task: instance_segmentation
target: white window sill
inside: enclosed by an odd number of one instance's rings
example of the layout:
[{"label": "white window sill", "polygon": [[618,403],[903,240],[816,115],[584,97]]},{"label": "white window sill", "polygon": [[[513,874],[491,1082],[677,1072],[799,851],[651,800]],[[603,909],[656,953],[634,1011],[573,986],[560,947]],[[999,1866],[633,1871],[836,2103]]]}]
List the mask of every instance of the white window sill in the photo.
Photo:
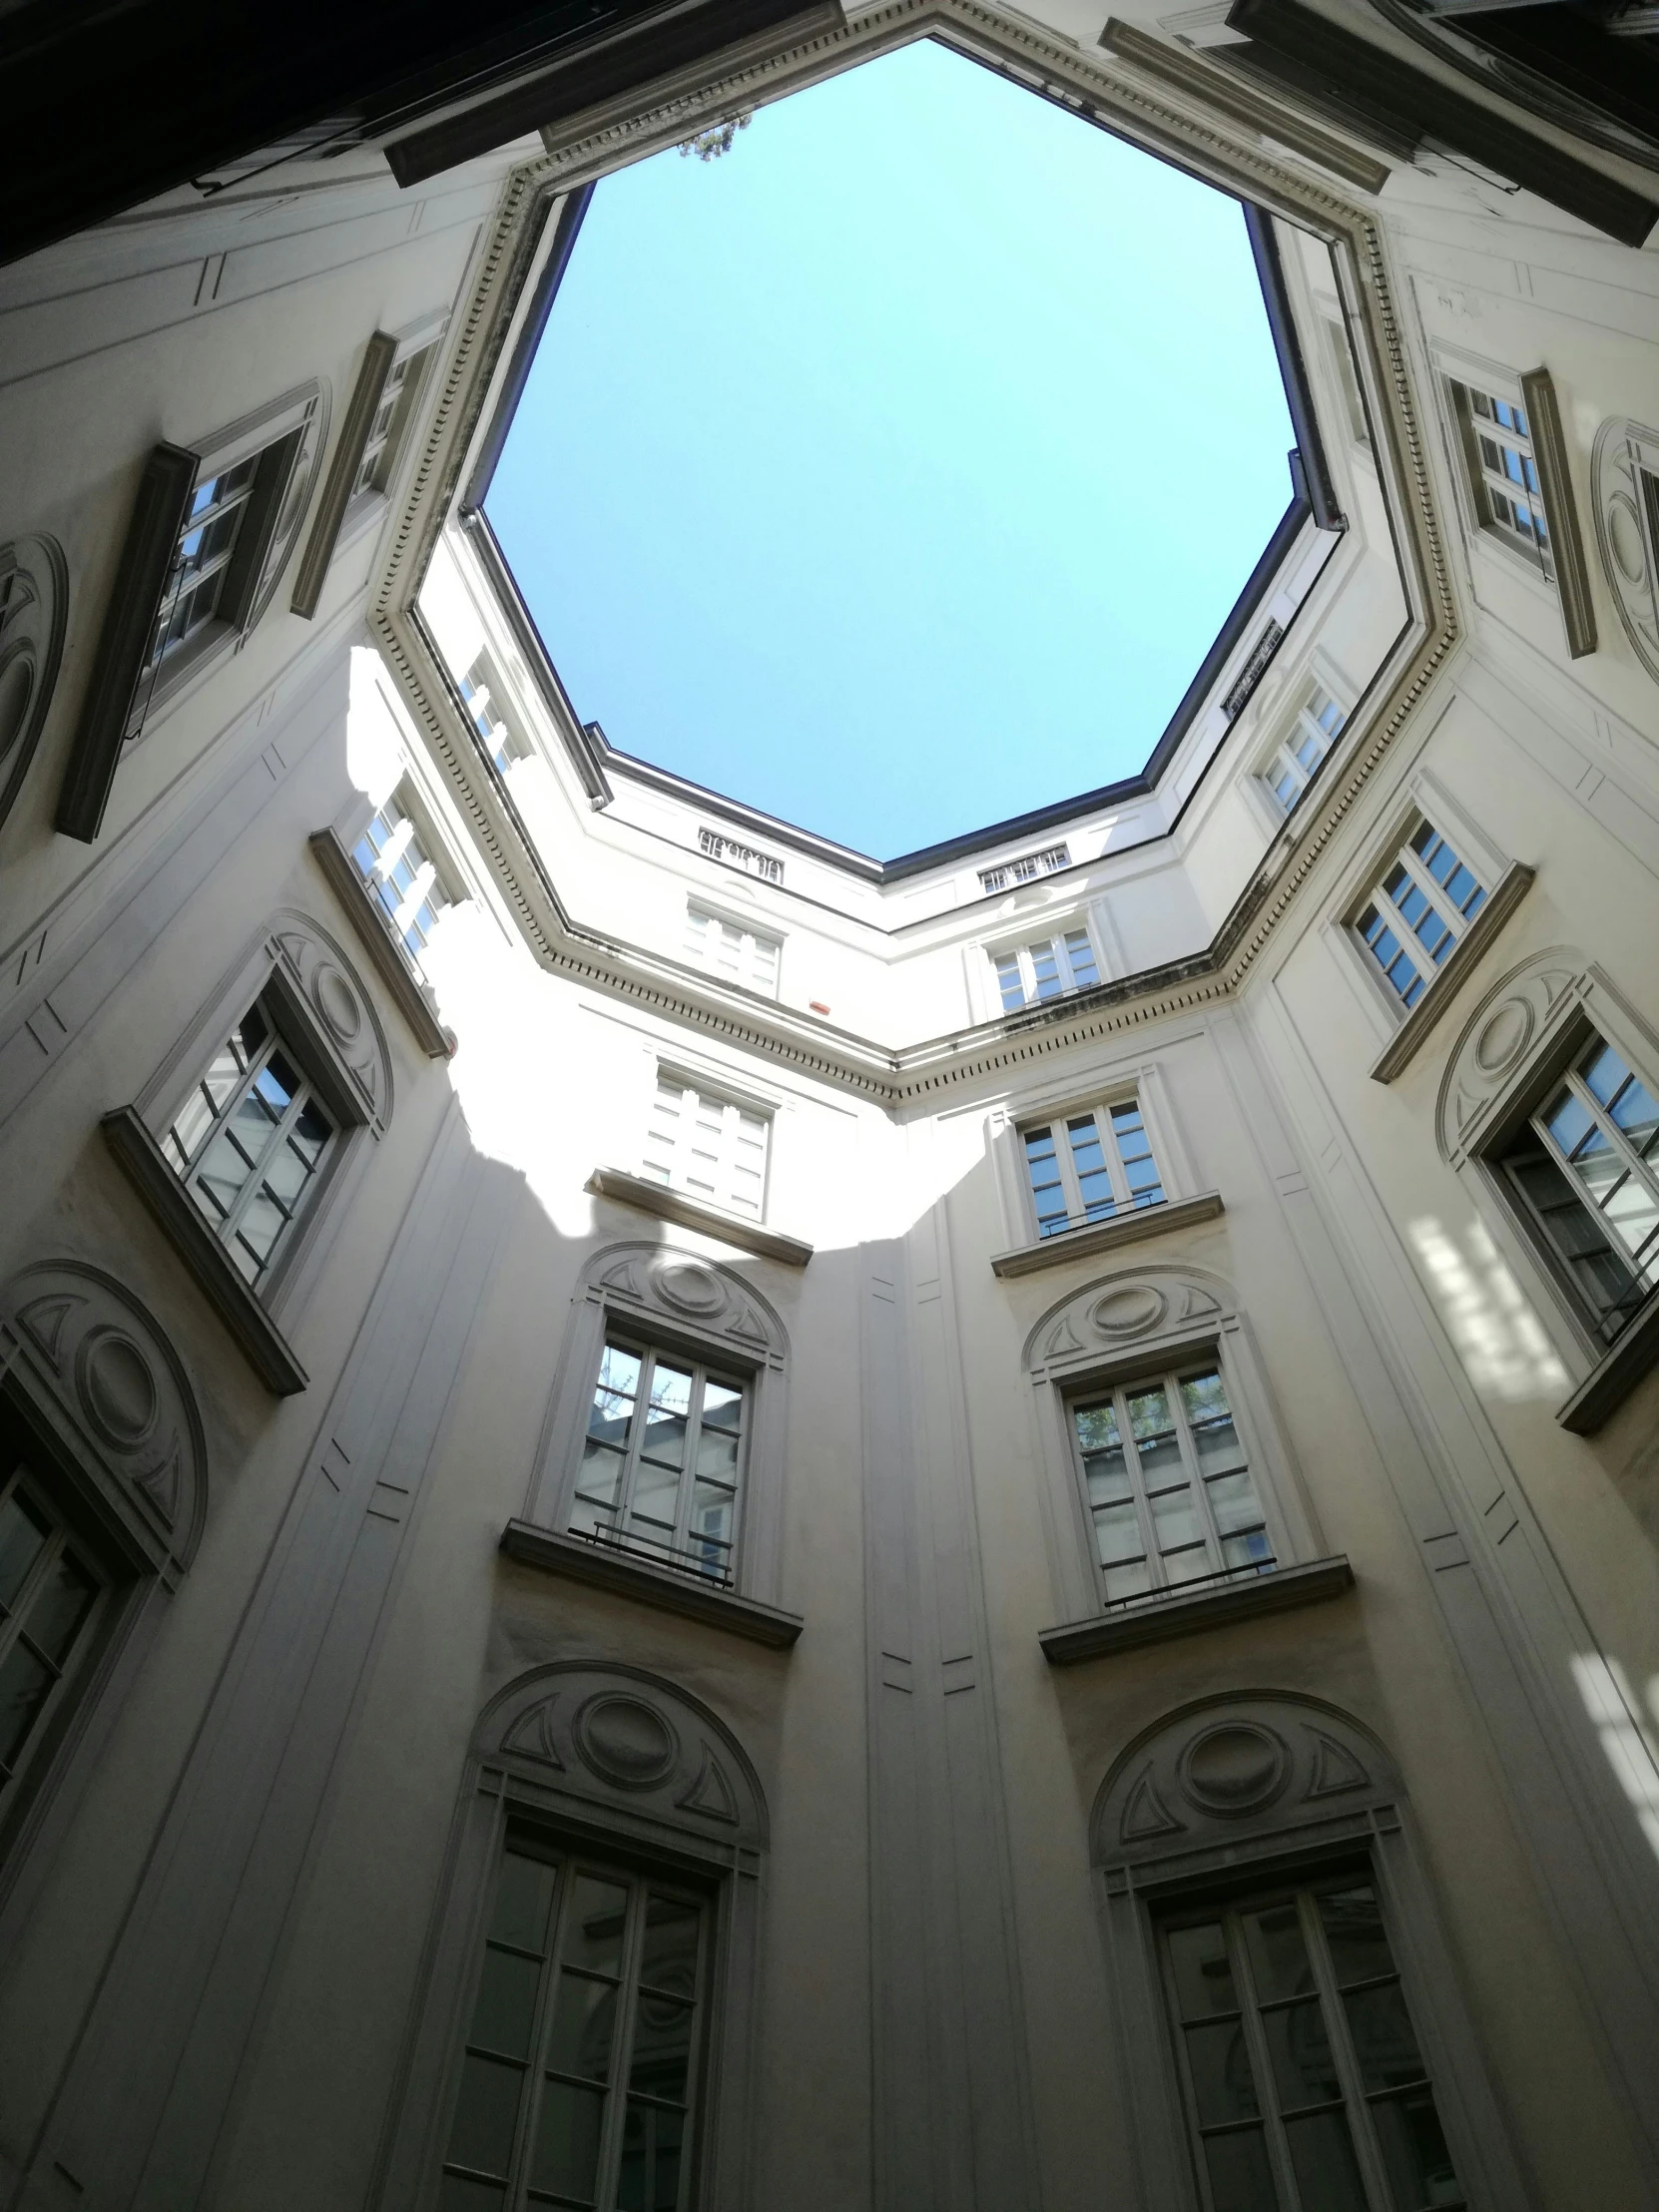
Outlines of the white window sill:
[{"label": "white window sill", "polygon": [[280,1331],[213,1233],[136,1109],[127,1105],[102,1117],[102,1126],[108,1146],[258,1376],[274,1394],[284,1396],[304,1391],[309,1378]]},{"label": "white window sill", "polygon": [[1220,1216],[1225,1211],[1220,1193],[1213,1191],[1122,1213],[1104,1221],[1061,1232],[992,1257],[991,1270],[1000,1278],[1018,1277],[1110,1251],[1172,1231],[1188,1228]]},{"label": "white window sill", "polygon": [[805,1268],[813,1256],[814,1247],[757,1223],[695,1200],[682,1191],[615,1168],[599,1167],[594,1170],[586,1186],[591,1193],[618,1201],[682,1226],[699,1230],[726,1243],[794,1267]]},{"label": "white window sill", "polygon": [[509,1521],[500,1541],[500,1551],[524,1564],[702,1622],[752,1642],[782,1650],[792,1648],[803,1630],[803,1617],[720,1587],[692,1574],[684,1574],[577,1536],[515,1518]]},{"label": "white window sill", "polygon": [[1435,974],[1369,1071],[1373,1079],[1385,1084],[1405,1068],[1448,1007],[1466,973],[1498,933],[1534,880],[1534,869],[1514,862],[1505,872],[1451,954]]},{"label": "white window sill", "polygon": [[435,1059],[450,1057],[455,1040],[439,1021],[427,985],[417,977],[378,900],[368,888],[337,834],[329,828],[313,833],[308,840],[311,849],[352,924],[358,938],[427,1056]]},{"label": "white window sill", "polygon": [[1659,1358],[1659,1292],[1655,1292],[1643,1305],[1614,1345],[1603,1355],[1568,1399],[1557,1409],[1556,1420],[1570,1432],[1581,1435],[1594,1434],[1612,1415]]},{"label": "white window sill", "polygon": [[1039,1643],[1050,1665],[1068,1666],[1129,1649],[1210,1630],[1241,1620],[1328,1600],[1349,1592],[1355,1579],[1347,1556],[1338,1555],[1198,1588],[1158,1591],[1111,1611],[1039,1632]]}]

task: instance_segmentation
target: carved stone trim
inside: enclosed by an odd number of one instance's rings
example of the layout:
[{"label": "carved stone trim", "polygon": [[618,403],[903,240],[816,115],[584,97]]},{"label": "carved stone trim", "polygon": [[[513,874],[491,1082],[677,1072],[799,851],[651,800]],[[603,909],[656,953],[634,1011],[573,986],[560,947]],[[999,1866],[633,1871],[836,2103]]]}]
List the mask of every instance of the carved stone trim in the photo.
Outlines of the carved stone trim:
[{"label": "carved stone trim", "polygon": [[1602,567],[1630,643],[1648,673],[1659,682],[1659,432],[1627,418],[1609,418],[1598,428],[1592,452],[1592,504]]},{"label": "carved stone trim", "polygon": [[1593,1435],[1613,1414],[1659,1359],[1659,1291],[1654,1292],[1627,1325],[1612,1348],[1606,1352],[1556,1413],[1556,1420],[1572,1434]]},{"label": "carved stone trim", "polygon": [[615,1592],[652,1607],[698,1621],[744,1639],[776,1649],[790,1649],[798,1639],[805,1623],[802,1616],[566,1533],[516,1518],[508,1522],[499,1549],[519,1562],[570,1580]]},{"label": "carved stone trim", "polygon": [[813,1255],[813,1246],[718,1208],[701,1203],[682,1192],[616,1168],[595,1168],[586,1186],[590,1192],[634,1207],[681,1226],[699,1230],[736,1248],[747,1250],[795,1268],[806,1268]]},{"label": "carved stone trim", "polygon": [[1092,1283],[1048,1311],[1029,1334],[1024,1350],[1025,1365],[1036,1381],[1062,1379],[1078,1369],[1091,1368],[1127,1352],[1139,1358],[1170,1345],[1217,1336],[1236,1311],[1232,1293],[1221,1279],[1201,1270],[1156,1264]]},{"label": "carved stone trim", "polygon": [[1274,1836],[1392,1804],[1403,1794],[1394,1764],[1372,1736],[1337,1708],[1291,1694],[1268,1691],[1205,1701],[1166,1717],[1131,1744],[1117,1760],[1097,1796],[1091,1824],[1092,1857],[1097,1866],[1133,1864],[1235,1844],[1242,1829]]},{"label": "carved stone trim", "polygon": [[137,1110],[128,1105],[103,1116],[101,1124],[109,1148],[259,1378],[276,1395],[296,1394],[307,1386],[308,1376],[285,1339],[213,1232]]},{"label": "carved stone trim", "polygon": [[764,1848],[769,1837],[765,1801],[748,1756],[722,1721],[686,1692],[634,1667],[556,1661],[521,1677],[497,1695],[478,1720],[472,1754],[485,1765],[519,1775],[549,1797],[581,1802],[678,1834],[729,1859],[733,1847]]},{"label": "carved stone trim", "polygon": [[1535,870],[1520,863],[1511,863],[1445,964],[1436,970],[1422,994],[1372,1066],[1371,1078],[1385,1085],[1409,1063],[1452,1002],[1470,968],[1490,946],[1535,879]]},{"label": "carved stone trim", "polygon": [[1271,1571],[1206,1588],[1163,1590],[1120,1610],[1038,1632],[1044,1658],[1053,1666],[1068,1666],[1131,1649],[1202,1632],[1277,1611],[1291,1609],[1345,1595],[1355,1584],[1348,1557],[1342,1556],[1277,1567]]},{"label": "carved stone trim", "polygon": [[6,1390],[21,1398],[90,1488],[89,1502],[132,1564],[171,1579],[190,1565],[205,1522],[208,1500],[207,1452],[200,1414],[186,1372],[164,1331],[142,1305],[111,1276],[77,1262],[56,1260],[25,1269],[0,1288],[0,1367]]},{"label": "carved stone trim", "polygon": [[1585,657],[1596,651],[1597,635],[1581,526],[1572,485],[1568,446],[1551,372],[1541,367],[1524,373],[1519,379],[1531,429],[1532,446],[1551,537],[1551,565],[1571,659]]},{"label": "carved stone trim", "polygon": [[666,1329],[670,1336],[692,1334],[712,1349],[723,1343],[747,1363],[782,1370],[788,1355],[788,1339],[778,1315],[750,1283],[726,1266],[676,1247],[637,1243],[608,1247],[593,1255],[584,1269],[582,1296],[602,1304],[609,1312],[635,1320],[649,1334],[654,1327]]},{"label": "carved stone trim", "polygon": [[1221,1216],[1225,1209],[1220,1194],[1214,1191],[1123,1213],[1115,1218],[1066,1232],[993,1256],[990,1266],[998,1278],[1016,1278],[1072,1262],[1090,1259],[1123,1246],[1202,1224]]},{"label": "carved stone trim", "polygon": [[1517,1076],[1584,1001],[1591,986],[1589,962],[1572,948],[1555,948],[1535,956],[1499,980],[1482,997],[1459,1036],[1441,1082],[1437,1103],[1436,1125],[1440,1152],[1453,1168],[1460,1168],[1477,1144],[1493,1111],[1509,1097]]},{"label": "carved stone trim", "polygon": [[45,536],[28,536],[0,546],[0,823],[4,822],[27,774],[53,697],[66,626],[69,591],[67,564],[56,540]]}]

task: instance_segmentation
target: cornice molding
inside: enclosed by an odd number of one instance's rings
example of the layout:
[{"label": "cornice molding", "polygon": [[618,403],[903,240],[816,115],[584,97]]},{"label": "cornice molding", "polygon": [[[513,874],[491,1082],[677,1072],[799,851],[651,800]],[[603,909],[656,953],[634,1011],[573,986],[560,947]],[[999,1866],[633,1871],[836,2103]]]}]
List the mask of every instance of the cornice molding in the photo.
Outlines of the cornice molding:
[{"label": "cornice molding", "polygon": [[[1070,48],[1027,21],[966,0],[893,0],[781,56],[718,79],[654,86],[649,109],[596,110],[561,130],[554,150],[511,171],[479,251],[471,289],[455,318],[432,417],[370,596],[369,630],[536,959],[548,970],[895,1110],[1086,1043],[1213,1006],[1237,993],[1460,638],[1460,624],[1379,224],[1362,206],[1262,145],[1234,115],[1185,112],[1167,84],[1138,82],[1132,66]],[[1320,235],[1335,253],[1353,323],[1371,356],[1378,468],[1393,523],[1407,622],[1353,716],[1342,773],[1323,794],[1317,785],[1273,844],[1206,951],[1047,1007],[898,1048],[810,1024],[809,1019],[678,979],[671,964],[610,941],[574,922],[455,693],[414,604],[520,314],[549,216],[566,192],[721,119],[730,108],[762,104],[929,33],[1132,140]]]}]

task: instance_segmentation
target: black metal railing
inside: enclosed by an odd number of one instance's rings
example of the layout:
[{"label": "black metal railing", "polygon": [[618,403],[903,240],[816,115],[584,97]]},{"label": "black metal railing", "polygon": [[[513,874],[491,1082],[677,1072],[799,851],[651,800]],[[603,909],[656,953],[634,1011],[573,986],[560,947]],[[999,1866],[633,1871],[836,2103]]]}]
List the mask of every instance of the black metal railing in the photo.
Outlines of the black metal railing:
[{"label": "black metal railing", "polygon": [[588,1528],[570,1532],[599,1548],[650,1563],[722,1588],[730,1588],[733,1580],[729,1563],[714,1546],[697,1550],[630,1537],[617,1530]]}]

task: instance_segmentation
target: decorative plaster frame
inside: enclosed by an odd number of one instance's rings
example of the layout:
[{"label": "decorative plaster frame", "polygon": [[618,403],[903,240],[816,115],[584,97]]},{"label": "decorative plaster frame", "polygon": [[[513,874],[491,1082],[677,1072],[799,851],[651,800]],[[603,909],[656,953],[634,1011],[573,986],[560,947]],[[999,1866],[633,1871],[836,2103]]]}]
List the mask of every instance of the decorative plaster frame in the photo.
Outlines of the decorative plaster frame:
[{"label": "decorative plaster frame", "polygon": [[[749,2204],[763,1882],[770,1827],[762,1787],[746,1751],[721,1719],[689,1693],[635,1667],[575,1662],[545,1664],[514,1680],[490,1699],[474,1730],[430,1928],[391,2117],[368,2201],[386,2212],[429,2212],[434,2205],[466,2026],[481,1961],[487,1915],[508,1818],[534,1822],[576,1851],[641,1860],[709,1891],[716,1918],[695,2202],[733,2212]],[[602,1732],[590,1720],[600,1706],[619,1704],[667,1746],[664,1771],[640,1779],[606,1758]]]},{"label": "decorative plaster frame", "polygon": [[[1401,334],[1376,220],[1318,173],[1311,154],[1298,166],[1238,115],[1209,112],[1201,86],[1189,92],[1120,55],[1085,54],[1018,18],[968,0],[892,0],[784,54],[721,77],[689,72],[651,88],[652,107],[617,101],[560,129],[547,153],[512,173],[479,258],[473,293],[456,314],[433,413],[371,596],[368,624],[536,958],[546,967],[895,1108],[1172,1012],[1219,1001],[1236,990],[1456,643],[1461,630]],[[1078,1003],[1011,1016],[893,1052],[783,1008],[772,1011],[716,987],[693,996],[677,966],[574,925],[502,779],[466,727],[415,601],[549,237],[547,221],[566,193],[693,132],[930,34],[1226,191],[1237,192],[1319,236],[1333,251],[1335,278],[1351,330],[1364,336],[1356,365],[1378,438],[1374,456],[1396,536],[1407,622],[1356,711],[1343,769],[1317,805],[1305,802],[1295,833],[1276,840],[1206,951],[1080,995]]]},{"label": "decorative plaster frame", "polygon": [[1256,1475],[1278,1558],[1288,1567],[1318,1560],[1326,1553],[1318,1518],[1275,1403],[1262,1357],[1228,1283],[1209,1270],[1173,1262],[1156,1262],[1096,1279],[1047,1308],[1027,1335],[1022,1358],[1032,1383],[1040,1486],[1051,1547],[1057,1617],[1068,1624],[1103,1616],[1104,1601],[1069,1423],[1067,1404],[1080,1393],[1211,1355],[1219,1361],[1249,1466]]},{"label": "decorative plaster frame", "polygon": [[753,1391],[731,1588],[736,1595],[777,1609],[781,1576],[789,1344],[783,1323],[770,1301],[733,1267],[667,1244],[632,1242],[604,1246],[586,1261],[572,1303],[526,1504],[527,1522],[563,1534],[570,1520],[588,1411],[608,1328],[612,1327],[742,1376]]},{"label": "decorative plaster frame", "polygon": [[1090,1820],[1091,1857],[1123,2078],[1127,2081],[1141,2203],[1164,2212],[1198,2212],[1199,2204],[1156,1947],[1154,1913],[1163,1899],[1234,1887],[1254,1873],[1265,1887],[1306,1878],[1343,1863],[1367,1862],[1375,1879],[1454,2159],[1469,2202],[1500,2212],[1524,2212],[1533,2200],[1509,2146],[1510,2134],[1463,1995],[1397,1768],[1378,1739],[1340,1709],[1300,1694],[1263,1690],[1201,1701],[1164,1717],[1122,1751],[1101,1785]]},{"label": "decorative plaster frame", "polygon": [[1659,682],[1659,514],[1643,491],[1642,475],[1659,481],[1659,432],[1627,418],[1615,417],[1602,422],[1595,436],[1591,464],[1591,500],[1603,572],[1631,646],[1648,674]]},{"label": "decorative plaster frame", "polygon": [[0,710],[7,695],[14,697],[21,679],[29,688],[20,708],[14,706],[15,726],[9,739],[0,724],[0,826],[4,823],[21,790],[52,704],[67,622],[69,586],[67,563],[56,539],[42,534],[20,536],[0,547],[0,581],[20,576],[29,598],[7,607],[0,633]]}]

